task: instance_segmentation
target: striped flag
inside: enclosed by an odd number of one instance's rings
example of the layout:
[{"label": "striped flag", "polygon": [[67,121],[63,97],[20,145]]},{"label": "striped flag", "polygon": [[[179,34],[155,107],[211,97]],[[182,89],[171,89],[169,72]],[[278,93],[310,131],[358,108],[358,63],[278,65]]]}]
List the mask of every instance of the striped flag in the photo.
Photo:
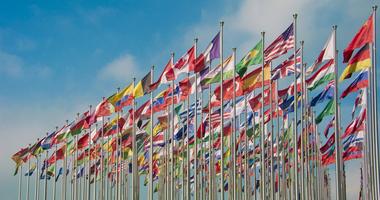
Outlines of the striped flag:
[{"label": "striped flag", "polygon": [[293,48],[294,46],[294,31],[293,24],[291,24],[283,33],[266,48],[264,52],[265,58],[265,62],[269,62],[274,59],[286,53],[287,53],[288,50]]},{"label": "striped flag", "polygon": [[283,77],[289,76],[294,73],[295,69],[298,73],[302,72],[300,70],[301,60],[301,56],[299,55],[300,49],[298,49],[296,53],[297,57],[296,58],[296,69],[294,67],[294,54],[293,54],[286,60],[280,64],[275,68],[272,71],[272,75],[271,79],[274,80],[276,80],[280,78],[285,78]]}]

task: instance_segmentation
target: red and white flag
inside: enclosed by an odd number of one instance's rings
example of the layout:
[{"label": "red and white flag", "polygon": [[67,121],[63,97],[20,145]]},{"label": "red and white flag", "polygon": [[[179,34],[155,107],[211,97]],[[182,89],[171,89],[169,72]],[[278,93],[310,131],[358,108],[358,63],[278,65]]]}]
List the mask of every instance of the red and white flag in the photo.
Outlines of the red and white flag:
[{"label": "red and white flag", "polygon": [[293,24],[291,24],[283,33],[266,48],[264,52],[265,58],[265,62],[269,62],[274,59],[286,53],[287,53],[288,50],[294,48],[294,33]]}]

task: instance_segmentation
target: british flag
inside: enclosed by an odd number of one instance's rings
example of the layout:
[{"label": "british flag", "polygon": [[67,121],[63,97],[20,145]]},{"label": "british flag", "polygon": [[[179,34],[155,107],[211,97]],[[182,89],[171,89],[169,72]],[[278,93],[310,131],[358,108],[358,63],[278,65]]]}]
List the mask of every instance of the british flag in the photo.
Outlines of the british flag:
[{"label": "british flag", "polygon": [[[286,77],[291,75],[294,74],[295,69],[294,64],[294,54],[292,54],[288,59],[284,61],[275,68],[272,71],[272,75],[271,79],[273,80],[277,80],[277,79]],[[298,49],[296,53],[297,57],[296,58],[296,67],[297,73],[299,73],[301,72],[300,68],[301,64],[301,57],[299,53],[301,51]]]},{"label": "british flag", "polygon": [[295,40],[294,39],[294,31],[293,24],[291,24],[285,31],[266,48],[264,52],[265,58],[265,62],[269,62],[278,57],[286,53],[287,53],[288,50],[293,48]]}]

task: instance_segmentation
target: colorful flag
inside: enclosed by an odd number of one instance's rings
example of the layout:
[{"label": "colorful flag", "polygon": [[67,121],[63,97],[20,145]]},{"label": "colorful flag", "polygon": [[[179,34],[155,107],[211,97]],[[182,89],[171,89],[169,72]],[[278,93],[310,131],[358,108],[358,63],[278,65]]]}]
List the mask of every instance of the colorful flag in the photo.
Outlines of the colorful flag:
[{"label": "colorful flag", "polygon": [[175,76],[173,68],[173,58],[170,58],[170,59],[166,65],[162,73],[156,82],[152,84],[149,86],[150,90],[155,90],[160,84],[164,83],[168,83],[176,78],[175,77]]},{"label": "colorful flag", "polygon": [[77,145],[78,150],[82,150],[84,148],[88,146],[89,142],[89,133],[85,134],[78,140]]},{"label": "colorful flag", "polygon": [[313,98],[310,103],[310,106],[313,107],[318,103],[320,103],[326,100],[329,100],[333,98],[334,96],[334,87],[335,89],[334,81],[330,81],[326,86],[323,91]]},{"label": "colorful flag", "polygon": [[373,16],[371,13],[371,16],[369,18],[362,26],[356,34],[352,40],[344,50],[343,53],[343,58],[344,56],[343,62],[345,63],[349,61],[352,55],[352,54],[356,48],[359,48],[368,43],[373,43],[373,37],[374,39],[373,31],[374,33],[373,20]]},{"label": "colorful flag", "polygon": [[144,76],[142,80],[137,83],[133,91],[133,96],[134,98],[138,98],[141,97],[150,92],[150,87],[149,87],[151,83],[151,72],[148,73],[148,74]]},{"label": "colorful flag", "polygon": [[[241,77],[242,89],[245,95],[255,89],[260,88],[262,83],[262,72],[261,67],[258,67],[258,68],[247,74],[242,78]],[[271,74],[270,67],[268,64],[264,66],[264,85],[268,85],[270,82]]]},{"label": "colorful flag", "polygon": [[335,116],[334,116],[327,125],[324,131],[324,135],[327,139],[330,128],[332,128],[334,126],[335,120]]},{"label": "colorful flag", "polygon": [[318,124],[323,120],[323,118],[329,115],[333,115],[335,112],[335,104],[333,100],[330,100],[330,101],[323,110],[317,117],[315,120],[317,125]]},{"label": "colorful flag", "polygon": [[334,60],[329,60],[326,64],[319,69],[312,75],[306,80],[307,87],[309,90],[313,90],[323,83],[330,81],[334,79]]},{"label": "colorful flag", "polygon": [[97,105],[95,109],[94,115],[92,117],[91,121],[97,121],[95,120],[99,117],[103,117],[108,116],[115,112],[115,107],[106,99],[103,100]]},{"label": "colorful flag", "polygon": [[296,53],[296,69],[294,66],[294,54],[291,55],[288,59],[284,61],[275,68],[272,71],[272,75],[271,79],[274,80],[276,80],[280,78],[284,78],[293,74],[297,69],[297,73],[299,73],[302,71],[300,70],[301,62],[300,49],[298,49]]},{"label": "colorful flag", "polygon": [[53,144],[53,140],[55,136],[56,132],[55,131],[51,133],[45,137],[41,143],[41,148],[44,150],[50,149],[51,148]]},{"label": "colorful flag", "polygon": [[[201,85],[204,86],[215,83],[219,83],[221,79],[221,68],[220,63],[219,65],[208,72],[201,80]],[[234,58],[231,54],[223,63],[223,79],[226,80],[233,78],[233,72],[234,62]]]},{"label": "colorful flag", "polygon": [[355,101],[352,112],[352,119],[354,119],[355,112],[357,107],[359,106],[363,106],[365,105],[367,100],[366,95],[366,91],[362,89],[361,89],[355,100]]},{"label": "colorful flag", "polygon": [[369,44],[366,44],[350,59],[348,64],[342,73],[339,79],[339,81],[342,81],[351,77],[354,72],[357,72],[368,69],[371,65],[371,61]]},{"label": "colorful flag", "polygon": [[294,46],[294,31],[293,29],[294,27],[292,23],[281,35],[277,38],[266,48],[264,52],[265,58],[265,62],[269,62],[278,57],[286,53],[287,53],[288,50],[293,48]]},{"label": "colorful flag", "polygon": [[334,33],[332,32],[329,37],[324,46],[318,57],[314,62],[306,71],[306,75],[309,75],[315,71],[319,67],[322,62],[334,59],[335,57],[335,50],[334,48],[335,44],[335,40]]},{"label": "colorful flag", "polygon": [[130,84],[122,90],[120,92],[116,93],[108,98],[107,101],[112,104],[115,108],[115,110],[116,112],[121,110],[122,108],[126,106],[131,105],[133,97],[133,92],[134,88],[132,83]]},{"label": "colorful flag", "polygon": [[341,99],[345,98],[348,94],[358,91],[359,89],[368,87],[368,71],[362,71],[355,79],[342,93],[340,97]]},{"label": "colorful flag", "polygon": [[359,132],[364,130],[364,123],[366,119],[367,115],[366,114],[366,108],[363,108],[357,118],[356,118],[349,124],[345,130],[344,134],[340,137],[344,138],[348,136]]},{"label": "colorful flag", "polygon": [[[231,100],[233,97],[233,91],[235,91],[236,96],[240,96],[243,94],[242,85],[242,84],[239,77],[236,77],[236,84],[234,87],[233,80],[234,79],[230,79],[223,82],[223,100]],[[220,84],[219,86],[215,88],[214,93],[217,98],[217,100],[220,100],[221,98],[221,93]]]},{"label": "colorful flag", "polygon": [[238,76],[243,77],[249,66],[260,64],[262,63],[262,51],[263,49],[262,40],[260,40],[242,59],[236,66],[236,72],[240,75]]},{"label": "colorful flag", "polygon": [[190,65],[195,67],[193,68],[195,69],[190,69],[190,71],[195,71],[193,72],[197,73],[203,70],[208,63],[210,63],[212,60],[220,57],[220,34],[218,31],[218,33],[213,39],[204,52],[199,55],[196,59],[195,61],[195,65]]},{"label": "colorful flag", "polygon": [[175,77],[177,77],[181,74],[183,73],[187,73],[191,70],[189,69],[194,69],[194,65],[195,55],[195,46],[193,46],[175,63],[173,68]]}]

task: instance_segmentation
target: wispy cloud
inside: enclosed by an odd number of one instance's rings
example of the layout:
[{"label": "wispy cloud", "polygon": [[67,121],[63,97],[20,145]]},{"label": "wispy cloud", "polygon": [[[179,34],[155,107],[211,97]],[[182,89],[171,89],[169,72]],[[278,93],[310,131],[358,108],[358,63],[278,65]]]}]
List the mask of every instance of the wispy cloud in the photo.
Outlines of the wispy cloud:
[{"label": "wispy cloud", "polygon": [[23,75],[24,69],[23,70],[24,63],[22,59],[19,56],[5,52],[0,50],[0,73],[4,74],[11,77],[19,77]]},{"label": "wispy cloud", "polygon": [[127,80],[132,80],[133,76],[138,78],[142,74],[142,70],[140,70],[139,66],[134,56],[130,54],[125,54],[116,58],[107,64],[99,71],[98,76],[102,79],[111,79],[113,80],[125,82]]}]

